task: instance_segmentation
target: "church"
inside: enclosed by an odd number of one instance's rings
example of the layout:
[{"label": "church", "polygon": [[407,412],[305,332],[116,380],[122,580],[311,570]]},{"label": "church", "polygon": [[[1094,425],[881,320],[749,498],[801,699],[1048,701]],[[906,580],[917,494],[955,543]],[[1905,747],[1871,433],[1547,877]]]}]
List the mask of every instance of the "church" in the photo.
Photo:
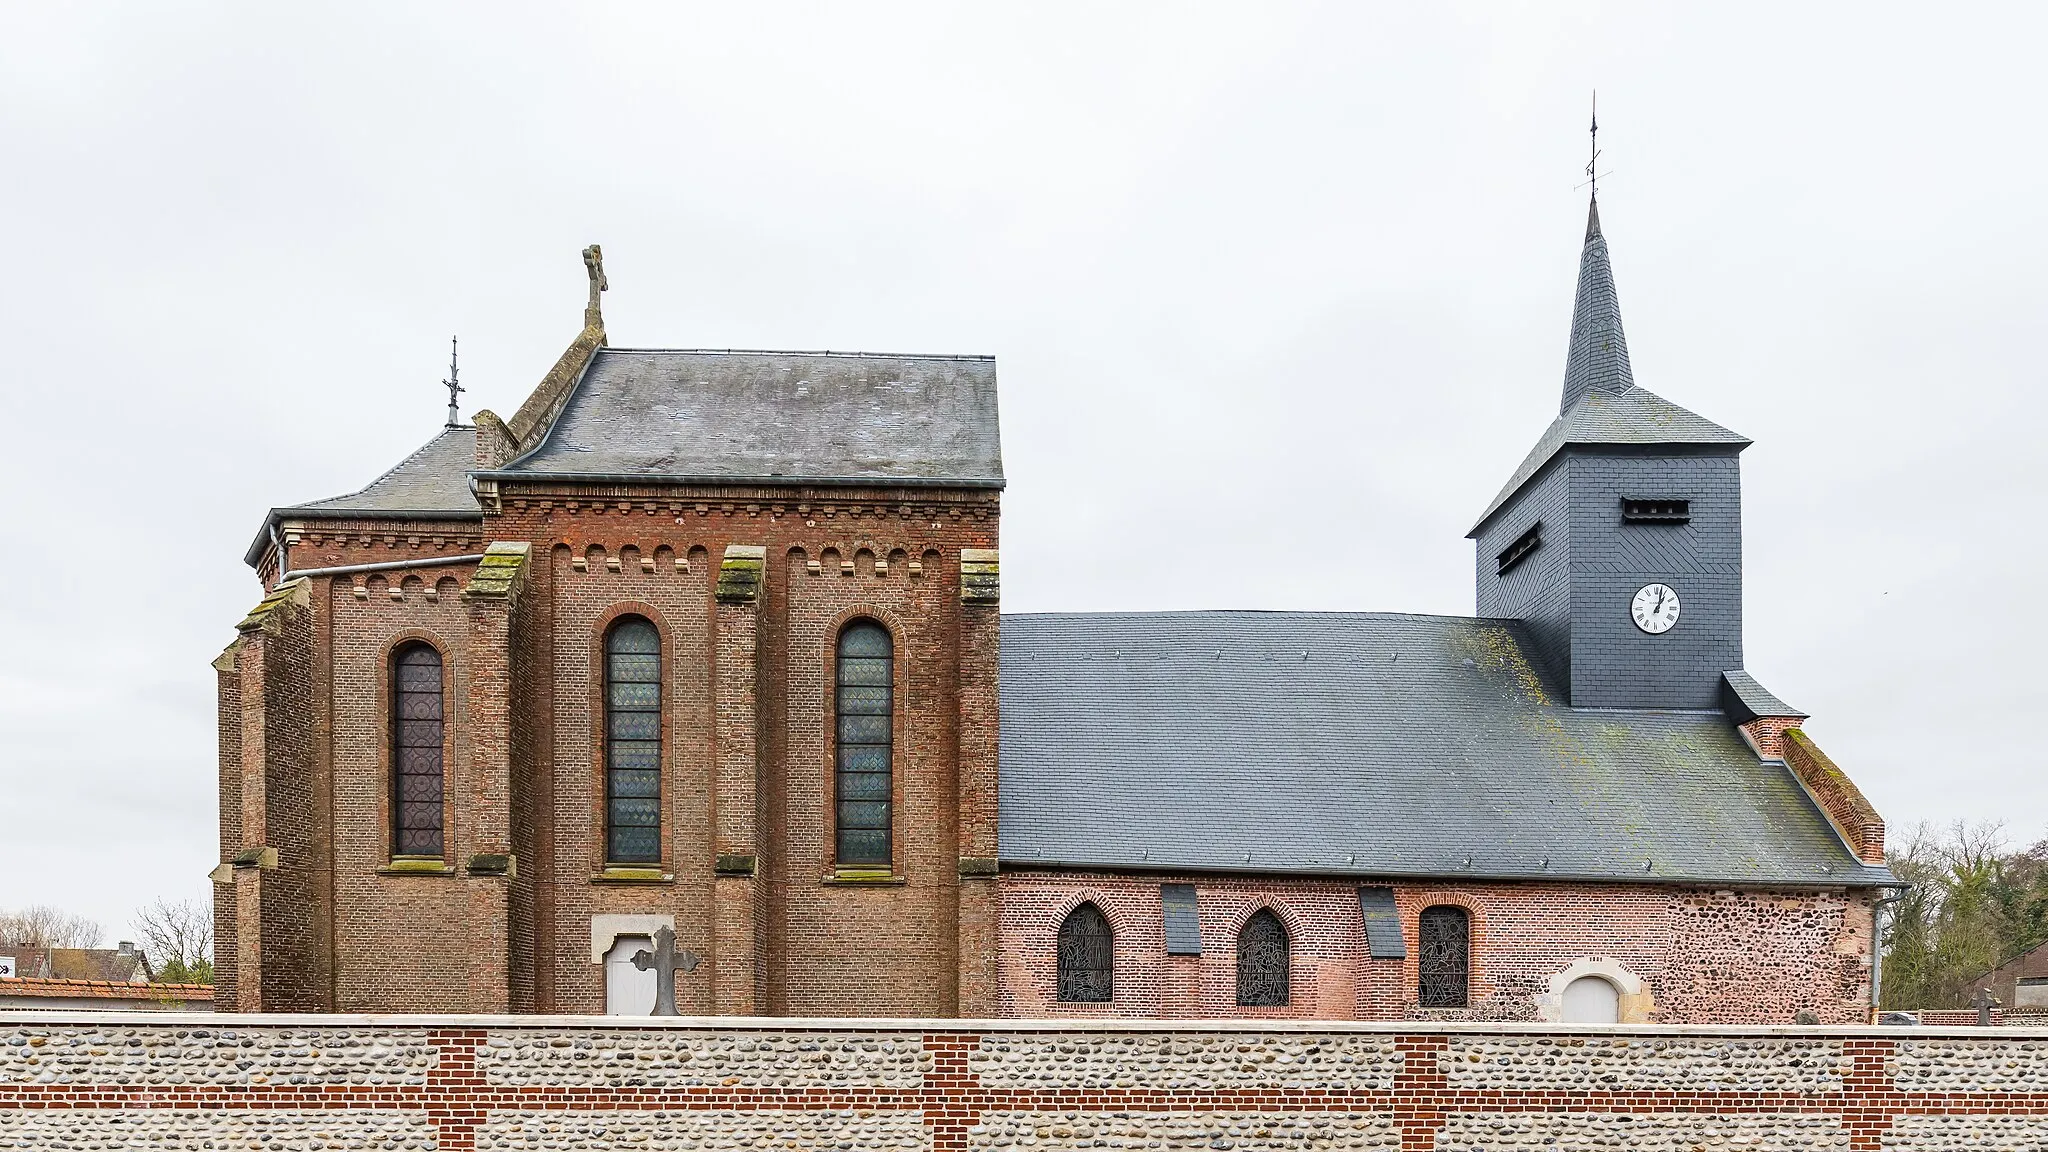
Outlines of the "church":
[{"label": "church", "polygon": [[359,492],[270,509],[246,554],[265,592],[218,661],[221,863],[214,873],[220,1011],[648,1014],[665,979],[682,1015],[1255,1018],[1723,1023],[1864,1022],[1874,1001],[1877,905],[1891,890],[1881,817],[1743,662],[1740,436],[1635,383],[1596,201],[1589,209],[1559,413],[1472,525],[1476,616],[1317,612],[1001,613],[998,375],[992,357],[618,348],[608,341],[601,250],[584,251],[590,293],[581,329],[512,417],[456,418]]}]

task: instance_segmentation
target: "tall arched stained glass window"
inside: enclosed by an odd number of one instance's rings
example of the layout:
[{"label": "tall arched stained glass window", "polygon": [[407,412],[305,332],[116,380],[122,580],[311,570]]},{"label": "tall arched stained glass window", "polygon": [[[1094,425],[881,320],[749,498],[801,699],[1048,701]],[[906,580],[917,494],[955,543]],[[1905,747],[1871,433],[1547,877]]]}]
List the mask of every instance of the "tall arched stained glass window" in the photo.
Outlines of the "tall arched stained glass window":
[{"label": "tall arched stained glass window", "polygon": [[662,738],[660,637],[654,626],[642,617],[623,617],[612,625],[605,638],[606,862],[626,864],[658,863],[662,859],[660,830]]},{"label": "tall arched stained glass window", "polygon": [[1427,907],[1420,913],[1418,925],[1418,1003],[1424,1008],[1462,1008],[1469,1005],[1469,914],[1464,908],[1448,905]]},{"label": "tall arched stained glass window", "polygon": [[1083,903],[1074,908],[1063,920],[1058,931],[1056,953],[1057,999],[1062,1002],[1102,1003],[1111,1001],[1113,992],[1113,938],[1111,926],[1099,908],[1094,903]]},{"label": "tall arched stained glass window", "polygon": [[1260,909],[1248,919],[1238,936],[1237,959],[1237,1003],[1241,1006],[1277,1006],[1287,1004],[1289,999],[1290,953],[1288,934],[1282,922],[1270,909]]},{"label": "tall arched stained glass window", "polygon": [[444,774],[444,709],[443,664],[439,651],[424,643],[413,643],[398,650],[392,658],[392,851],[395,856],[439,857],[443,854]]},{"label": "tall arched stained glass window", "polygon": [[893,643],[887,630],[873,621],[855,621],[840,633],[837,652],[836,714],[836,862],[841,865],[888,867],[892,862],[892,783]]}]

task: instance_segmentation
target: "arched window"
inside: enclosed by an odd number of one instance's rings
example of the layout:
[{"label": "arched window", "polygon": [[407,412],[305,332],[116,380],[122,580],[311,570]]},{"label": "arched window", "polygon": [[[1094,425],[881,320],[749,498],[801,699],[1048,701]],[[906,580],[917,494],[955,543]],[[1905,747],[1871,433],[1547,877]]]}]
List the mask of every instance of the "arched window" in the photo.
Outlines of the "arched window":
[{"label": "arched window", "polygon": [[1239,933],[1237,952],[1237,1003],[1241,1006],[1276,1006],[1288,1004],[1289,998],[1290,953],[1288,935],[1280,919],[1269,909],[1260,909],[1249,918]]},{"label": "arched window", "polygon": [[889,632],[876,622],[863,620],[849,624],[840,634],[837,652],[836,712],[836,861],[841,865],[889,867],[892,862],[892,781],[893,645]]},{"label": "arched window", "polygon": [[660,637],[652,623],[641,617],[623,617],[612,625],[605,638],[606,667],[605,683],[606,863],[639,864],[661,862],[660,812],[661,808],[662,704]]},{"label": "arched window", "polygon": [[1107,918],[1094,903],[1082,903],[1067,914],[1058,931],[1057,948],[1057,999],[1062,1002],[1109,1002],[1113,992],[1113,935]]},{"label": "arched window", "polygon": [[399,649],[392,657],[392,774],[392,855],[438,857],[443,856],[444,772],[444,709],[443,664],[439,651],[424,643],[411,643]]},{"label": "arched window", "polygon": [[1468,1006],[1469,986],[1469,914],[1464,908],[1448,905],[1440,905],[1423,909],[1418,921],[1418,1003],[1424,1008],[1461,1008]]}]

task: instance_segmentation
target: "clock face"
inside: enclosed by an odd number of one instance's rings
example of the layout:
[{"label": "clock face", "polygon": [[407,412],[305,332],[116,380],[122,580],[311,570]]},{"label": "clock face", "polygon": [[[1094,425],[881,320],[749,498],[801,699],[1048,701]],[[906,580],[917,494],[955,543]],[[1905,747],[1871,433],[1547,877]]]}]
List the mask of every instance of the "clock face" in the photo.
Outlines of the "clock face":
[{"label": "clock face", "polygon": [[1670,630],[1679,619],[1681,604],[1677,593],[1666,584],[1653,583],[1643,587],[1634,595],[1631,605],[1632,618],[1637,627],[1647,634],[1658,635]]}]

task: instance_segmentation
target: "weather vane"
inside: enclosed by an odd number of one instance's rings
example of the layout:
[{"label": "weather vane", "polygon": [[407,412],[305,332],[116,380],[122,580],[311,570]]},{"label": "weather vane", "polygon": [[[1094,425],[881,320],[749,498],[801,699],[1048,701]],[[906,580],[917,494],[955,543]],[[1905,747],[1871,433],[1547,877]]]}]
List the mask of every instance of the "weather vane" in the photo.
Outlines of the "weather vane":
[{"label": "weather vane", "polygon": [[[1598,124],[1597,119],[1597,90],[1593,95],[1591,124],[1589,132],[1591,153],[1588,164],[1583,168],[1589,180],[1580,186],[1591,188],[1591,199],[1597,200],[1597,180],[1601,173],[1597,169],[1600,152],[1597,145]],[[1611,175],[1611,170],[1605,174]]]},{"label": "weather vane", "polygon": [[449,390],[449,404],[447,420],[447,426],[456,427],[459,423],[459,408],[458,395],[466,390],[459,384],[458,349],[457,337],[451,336],[451,359],[450,376],[442,382]]}]

